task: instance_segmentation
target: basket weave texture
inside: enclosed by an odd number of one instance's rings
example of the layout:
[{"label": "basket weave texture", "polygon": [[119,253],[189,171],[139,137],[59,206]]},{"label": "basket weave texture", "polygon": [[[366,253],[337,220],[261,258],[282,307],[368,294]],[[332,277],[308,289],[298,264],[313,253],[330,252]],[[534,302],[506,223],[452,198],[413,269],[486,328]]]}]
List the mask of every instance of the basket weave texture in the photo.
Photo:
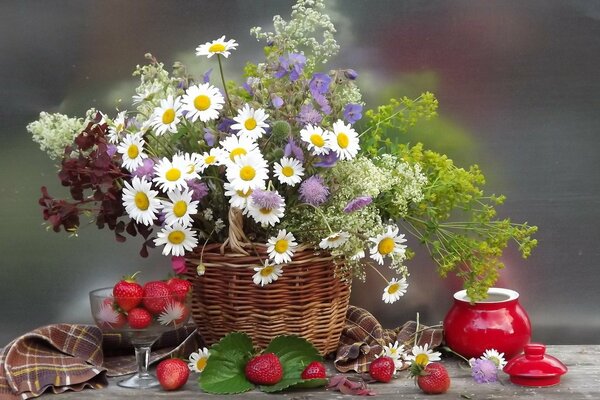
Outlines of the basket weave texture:
[{"label": "basket weave texture", "polygon": [[[339,269],[343,264],[325,252],[317,252],[311,248],[303,248],[296,251],[291,262],[283,266],[283,275],[276,281],[263,287],[253,284],[254,267],[261,266],[261,260],[267,259],[266,245],[245,243],[246,254],[232,250],[221,244],[208,244],[187,255],[187,275],[193,284],[192,307],[192,316],[207,345],[211,345],[230,332],[242,331],[251,336],[255,345],[264,349],[274,337],[284,334],[298,335],[310,341],[324,355],[336,350],[348,308],[351,286],[349,276],[340,276]],[[198,276],[196,271],[200,258],[205,267],[204,275]]]}]

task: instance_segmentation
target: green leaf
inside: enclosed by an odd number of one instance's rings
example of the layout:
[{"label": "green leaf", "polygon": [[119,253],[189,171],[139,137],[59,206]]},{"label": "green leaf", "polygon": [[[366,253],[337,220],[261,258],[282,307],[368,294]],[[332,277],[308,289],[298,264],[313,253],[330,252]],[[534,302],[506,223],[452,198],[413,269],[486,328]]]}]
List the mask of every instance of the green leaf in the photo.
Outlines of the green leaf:
[{"label": "green leaf", "polygon": [[207,364],[199,380],[201,389],[207,392],[215,394],[232,394],[245,392],[254,388],[254,385],[245,378],[244,369],[247,362],[253,352],[252,342],[250,337],[243,333],[230,333],[210,348],[210,356]]},{"label": "green leaf", "polygon": [[317,386],[302,386],[305,387],[313,387],[322,386],[321,382],[317,383],[311,381],[322,381],[320,380],[305,380],[300,377],[307,365],[314,361],[323,361],[319,353],[310,342],[297,336],[279,336],[272,340],[263,353],[273,353],[278,356],[282,364],[284,374],[282,380],[275,385],[263,386],[259,386],[260,390],[266,392],[275,392],[301,384],[314,384]]}]

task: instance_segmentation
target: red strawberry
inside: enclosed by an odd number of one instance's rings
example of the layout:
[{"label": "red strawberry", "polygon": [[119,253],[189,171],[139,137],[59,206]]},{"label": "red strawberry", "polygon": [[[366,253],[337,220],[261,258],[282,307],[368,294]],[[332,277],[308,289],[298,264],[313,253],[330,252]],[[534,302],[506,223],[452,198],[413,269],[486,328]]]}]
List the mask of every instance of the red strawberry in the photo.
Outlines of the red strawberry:
[{"label": "red strawberry", "polygon": [[173,277],[167,281],[167,284],[173,299],[177,300],[181,302],[185,302],[185,298],[190,291],[192,285],[189,281],[175,277]]},{"label": "red strawberry", "polygon": [[309,364],[304,370],[301,375],[301,379],[322,379],[326,378],[326,369],[323,363],[315,361]]},{"label": "red strawberry", "polygon": [[143,292],[142,286],[137,283],[135,279],[138,272],[130,276],[126,276],[113,287],[113,294],[116,302],[123,311],[128,311],[138,306],[142,300]]},{"label": "red strawberry", "polygon": [[185,385],[189,377],[190,372],[187,363],[180,359],[174,358],[170,359],[166,359],[162,361],[157,365],[156,372],[157,377],[162,388],[167,391],[176,390]]},{"label": "red strawberry", "polygon": [[260,355],[253,358],[246,364],[245,371],[246,378],[252,383],[260,385],[273,385],[281,381],[283,374],[283,368],[279,359],[274,353],[269,353]]},{"label": "red strawberry", "polygon": [[136,329],[143,329],[147,327],[151,324],[152,320],[152,316],[146,309],[142,308],[135,308],[130,310],[127,316],[128,322],[131,328]]},{"label": "red strawberry", "polygon": [[446,369],[442,364],[434,362],[429,364],[424,367],[411,367],[411,371],[416,377],[417,384],[425,394],[438,394],[445,393],[450,386],[450,378]]},{"label": "red strawberry", "polygon": [[143,304],[146,309],[153,314],[160,314],[164,309],[167,304],[170,300],[170,293],[168,285],[164,282],[160,281],[152,281],[145,284],[143,288]]},{"label": "red strawberry", "polygon": [[395,372],[395,366],[394,361],[391,357],[383,356],[372,361],[369,367],[369,373],[372,378],[377,381],[385,383],[390,382]]}]

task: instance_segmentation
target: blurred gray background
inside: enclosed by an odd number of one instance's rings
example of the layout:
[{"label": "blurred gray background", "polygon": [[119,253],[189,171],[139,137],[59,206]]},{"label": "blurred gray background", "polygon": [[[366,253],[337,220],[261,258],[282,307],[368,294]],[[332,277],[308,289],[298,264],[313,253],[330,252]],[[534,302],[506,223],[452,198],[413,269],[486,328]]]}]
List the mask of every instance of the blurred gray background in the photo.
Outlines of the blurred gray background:
[{"label": "blurred gray background", "polygon": [[[448,154],[461,166],[478,163],[488,177],[487,191],[509,196],[499,215],[539,225],[539,246],[529,260],[521,260],[513,247],[502,257],[507,265],[497,286],[517,289],[533,323],[533,340],[549,343],[599,343],[600,221],[600,1],[370,1],[348,0],[329,2],[343,52],[329,64],[333,68],[353,68],[359,72],[359,84],[371,108],[383,103],[391,96],[414,95],[427,89],[436,93],[440,101],[440,119],[419,129],[411,139]],[[92,105],[114,116],[116,106],[126,110],[137,81],[130,76],[135,65],[144,63],[144,53],[150,52],[169,66],[176,60],[184,61],[196,76],[216,64],[194,57],[195,46],[225,34],[241,44],[226,63],[228,78],[238,77],[245,60],[259,61],[261,46],[247,33],[252,26],[271,27],[272,14],[288,17],[292,1],[81,1],[1,1],[0,6],[0,88],[1,175],[0,218],[0,345],[37,326],[55,322],[90,322],[87,293],[97,287],[114,284],[124,273],[143,269],[145,280],[163,276],[171,269],[158,250],[148,260],[137,257],[139,240],[116,244],[111,231],[87,227],[77,239],[45,230],[38,202],[41,185],[47,185],[53,195],[62,193],[54,164],[31,140],[24,127],[43,110],[79,116]],[[380,281],[353,285],[353,303],[368,308],[388,327],[396,326],[420,313],[421,322],[432,324],[442,320],[460,283],[454,279],[439,280],[423,248],[416,248],[419,255],[409,265],[412,274],[408,294],[399,302],[387,306],[380,301]]]}]

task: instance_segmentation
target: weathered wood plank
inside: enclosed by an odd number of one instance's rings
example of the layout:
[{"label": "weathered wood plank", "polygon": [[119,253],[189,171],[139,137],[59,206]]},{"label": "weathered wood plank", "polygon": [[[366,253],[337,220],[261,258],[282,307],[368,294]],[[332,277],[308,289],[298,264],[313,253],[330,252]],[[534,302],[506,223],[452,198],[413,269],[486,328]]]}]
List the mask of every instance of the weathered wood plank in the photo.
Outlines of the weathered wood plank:
[{"label": "weathered wood plank", "polygon": [[[457,359],[445,358],[444,362],[448,369],[452,380],[451,388],[446,394],[430,397],[436,400],[450,400],[471,399],[475,400],[492,399],[516,399],[543,400],[566,399],[573,400],[600,399],[600,345],[587,345],[583,346],[548,346],[547,353],[560,359],[570,370],[563,377],[559,386],[541,388],[528,388],[511,384],[507,375],[501,374],[501,382],[489,384],[476,384],[471,377],[469,368],[462,367]],[[370,387],[377,392],[379,399],[404,399],[408,400],[430,398],[422,393],[414,384],[412,380],[407,378],[407,372],[402,372],[399,377],[388,384],[374,384]],[[110,387],[100,390],[88,390],[78,393],[68,393],[60,396],[65,398],[80,399],[139,399],[141,395],[140,391],[120,388],[116,384],[117,379],[112,379]],[[345,399],[349,397],[337,392],[329,392],[323,389],[316,389],[309,391],[297,391],[280,394],[275,396],[254,391],[243,394],[244,399],[267,399],[282,398],[293,400]],[[219,396],[207,394],[200,391],[193,376],[182,390],[174,392],[166,392],[156,389],[143,392],[143,399],[158,399],[162,398],[181,399],[197,399],[201,398],[220,399],[231,399],[231,396]]]}]

